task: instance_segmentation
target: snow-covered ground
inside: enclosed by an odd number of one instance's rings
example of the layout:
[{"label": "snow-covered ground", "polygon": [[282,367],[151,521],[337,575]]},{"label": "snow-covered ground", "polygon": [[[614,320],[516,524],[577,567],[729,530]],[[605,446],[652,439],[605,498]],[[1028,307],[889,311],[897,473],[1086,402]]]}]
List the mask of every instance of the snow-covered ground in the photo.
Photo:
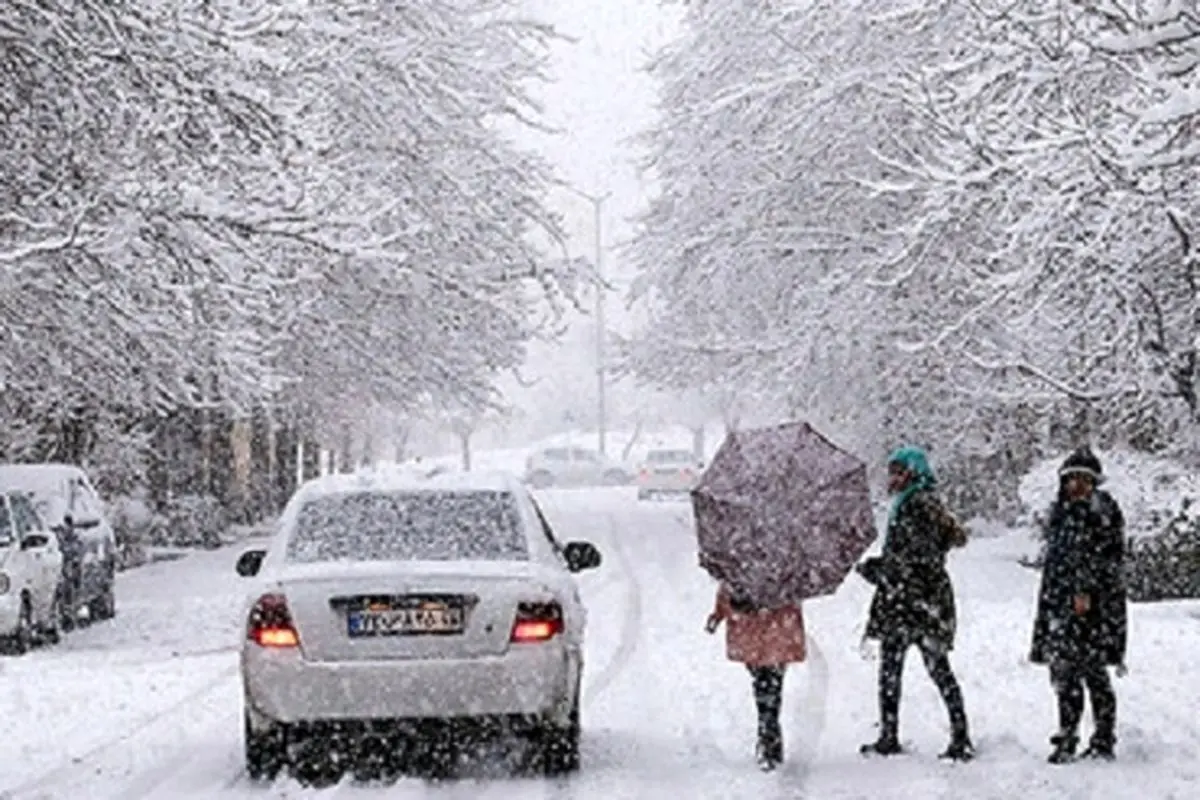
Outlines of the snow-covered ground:
[{"label": "snow-covered ground", "polygon": [[121,576],[118,619],[72,635],[62,646],[0,663],[0,797],[7,798],[353,798],[561,798],[565,800],[612,800],[616,798],[1013,798],[1191,798],[1200,776],[1200,736],[1194,668],[1200,649],[1200,604],[1136,606],[1132,614],[1130,676],[1117,684],[1122,706],[1119,763],[1050,767],[1044,760],[1055,715],[1045,671],[1024,663],[1036,574],[1016,565],[1013,538],[980,540],[955,557],[952,568],[959,589],[962,633],[954,661],[962,679],[981,757],[970,765],[946,765],[935,759],[946,738],[943,710],[916,657],[909,662],[902,733],[914,752],[894,760],[863,761],[857,746],[874,736],[874,664],[860,655],[859,640],[869,589],[853,577],[836,597],[813,602],[807,608],[814,658],[788,674],[785,713],[790,765],[775,775],[762,775],[753,767],[753,710],[746,672],[724,660],[721,639],[701,632],[714,588],[697,567],[687,504],[637,504],[631,490],[545,492],[545,508],[563,538],[591,538],[606,551],[606,565],[581,579],[591,618],[584,710],[584,769],[562,782],[527,778],[467,779],[434,785],[410,779],[387,787],[345,785],[318,791],[286,782],[265,789],[248,785],[240,772],[240,703],[234,647],[239,639],[242,588],[232,569],[237,551],[222,550],[149,566]]}]

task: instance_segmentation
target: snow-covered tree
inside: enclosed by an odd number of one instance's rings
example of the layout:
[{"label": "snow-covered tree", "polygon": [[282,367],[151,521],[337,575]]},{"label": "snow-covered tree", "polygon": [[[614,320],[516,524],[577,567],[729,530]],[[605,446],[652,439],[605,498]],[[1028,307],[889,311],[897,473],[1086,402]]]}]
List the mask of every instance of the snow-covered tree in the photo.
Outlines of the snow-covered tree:
[{"label": "snow-covered tree", "polygon": [[1085,436],[1160,441],[1194,406],[1194,201],[1196,20],[1186,4],[1167,2],[820,2],[787,4],[712,0],[688,5],[684,37],[653,65],[662,87],[662,122],[650,133],[651,167],[663,190],[646,214],[634,248],[642,273],[640,296],[653,309],[652,322],[629,350],[643,377],[661,386],[753,385],[796,414],[851,431],[867,449],[912,439],[933,446],[947,459],[971,455],[1020,469],[1047,440],[1057,447]]},{"label": "snow-covered tree", "polygon": [[[964,311],[955,317],[936,307],[931,312],[942,319],[916,346],[963,360],[985,374],[1008,373],[1007,385],[1071,398],[1123,427],[1171,414],[1170,395],[1195,417],[1194,325],[1189,242],[1195,199],[1194,107],[1186,99],[1195,64],[1197,24],[1180,3],[1063,3],[1051,14],[1046,3],[976,3],[963,58],[944,57],[907,73],[900,85],[910,108],[928,123],[907,137],[907,154],[886,161],[906,177],[887,189],[916,202],[912,243],[938,239],[954,269]],[[945,266],[931,266],[925,272],[947,272]]]},{"label": "snow-covered tree", "polygon": [[[629,354],[645,379],[670,387],[728,386],[760,398],[758,405],[858,432],[868,449],[880,445],[880,375],[888,370],[880,344],[890,335],[885,292],[866,284],[857,267],[890,243],[884,233],[898,215],[895,201],[863,189],[862,182],[882,172],[871,155],[895,123],[876,88],[928,30],[912,28],[894,4],[846,3],[785,4],[724,0],[688,5],[683,37],[651,66],[662,86],[661,121],[648,137],[651,168],[662,190],[645,215],[632,250],[642,271],[637,295],[654,309],[653,320]],[[878,19],[874,15],[886,7],[892,15]]]},{"label": "snow-covered tree", "polygon": [[[506,2],[421,0],[403,5],[292,0],[125,0],[83,5],[54,1],[6,3],[0,10],[0,114],[0,308],[7,318],[0,358],[9,418],[30,421],[37,436],[95,433],[97,413],[137,421],[164,414],[200,419],[206,430],[267,403],[281,417],[316,430],[320,421],[375,409],[423,409],[454,399],[481,407],[493,401],[494,376],[520,362],[523,347],[547,316],[571,297],[574,265],[533,240],[562,241],[557,220],[542,203],[552,177],[545,163],[515,147],[501,131],[501,123],[537,124],[530,84],[542,78],[544,44],[553,32],[511,13]],[[81,458],[87,444],[57,451],[56,457]]]},{"label": "snow-covered tree", "polygon": [[494,373],[519,364],[522,343],[532,335],[530,281],[555,297],[559,276],[530,241],[535,228],[558,238],[557,224],[540,203],[551,177],[545,164],[515,148],[496,132],[496,123],[504,117],[532,118],[537,112],[527,93],[529,82],[542,77],[539,50],[551,33],[538,25],[504,15],[504,5],[490,2],[443,3],[431,0],[395,7],[363,2],[299,4],[290,38],[292,55],[274,87],[281,111],[301,133],[305,164],[304,209],[322,225],[279,228],[322,251],[314,299],[301,324],[304,332],[286,358],[304,379],[299,392],[337,406],[365,397],[389,404],[417,406],[451,400],[487,402]]}]

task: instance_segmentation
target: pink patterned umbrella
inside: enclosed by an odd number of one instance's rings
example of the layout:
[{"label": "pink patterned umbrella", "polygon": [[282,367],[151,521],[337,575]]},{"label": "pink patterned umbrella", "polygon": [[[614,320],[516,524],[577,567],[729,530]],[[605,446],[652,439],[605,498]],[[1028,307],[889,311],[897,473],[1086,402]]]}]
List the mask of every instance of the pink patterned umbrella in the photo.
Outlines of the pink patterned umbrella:
[{"label": "pink patterned umbrella", "polygon": [[717,579],[728,583],[735,595],[758,607],[773,607],[835,592],[876,536],[866,464],[838,447],[806,423],[790,423],[774,427],[729,433],[692,494],[701,566]]}]

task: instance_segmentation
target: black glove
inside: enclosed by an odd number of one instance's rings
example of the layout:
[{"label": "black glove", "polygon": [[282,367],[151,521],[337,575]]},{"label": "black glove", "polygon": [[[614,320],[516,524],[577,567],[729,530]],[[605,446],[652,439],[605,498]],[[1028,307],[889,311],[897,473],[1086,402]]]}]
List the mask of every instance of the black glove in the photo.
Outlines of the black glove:
[{"label": "black glove", "polygon": [[871,557],[856,565],[856,571],[867,581],[872,584],[877,585],[882,581],[882,559],[878,557]]}]

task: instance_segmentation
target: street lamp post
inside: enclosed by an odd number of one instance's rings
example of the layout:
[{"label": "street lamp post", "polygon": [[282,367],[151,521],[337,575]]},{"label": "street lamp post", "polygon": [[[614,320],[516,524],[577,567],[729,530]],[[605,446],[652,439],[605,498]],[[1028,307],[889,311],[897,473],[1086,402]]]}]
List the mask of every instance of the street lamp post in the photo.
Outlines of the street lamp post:
[{"label": "street lamp post", "polygon": [[595,303],[596,335],[595,343],[597,380],[598,445],[601,455],[606,454],[606,415],[605,326],[605,282],[603,260],[602,216],[604,202],[611,196],[611,191],[599,196],[584,192],[568,184],[563,184],[567,190],[591,203],[594,211],[594,255],[597,286]]}]

